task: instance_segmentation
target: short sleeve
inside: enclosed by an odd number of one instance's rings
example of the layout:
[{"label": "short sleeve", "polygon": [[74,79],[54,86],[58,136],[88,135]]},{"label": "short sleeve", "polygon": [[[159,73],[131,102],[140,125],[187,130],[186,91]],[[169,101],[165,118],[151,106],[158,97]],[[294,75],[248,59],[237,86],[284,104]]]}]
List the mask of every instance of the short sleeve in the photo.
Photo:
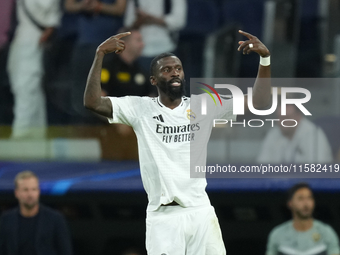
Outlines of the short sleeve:
[{"label": "short sleeve", "polygon": [[222,95],[221,94],[219,98],[215,95],[214,94],[215,101],[216,99],[215,116],[213,116],[217,119],[224,119],[236,121],[237,115],[233,114],[233,100],[232,98],[228,98]]},{"label": "short sleeve", "polygon": [[267,245],[266,250],[266,251],[265,255],[276,255],[277,253],[277,245],[275,241],[275,229],[271,231],[268,237]]},{"label": "short sleeve", "polygon": [[112,110],[113,114],[111,118],[107,118],[110,124],[115,123],[119,123],[128,125],[133,127],[135,123],[136,123],[138,119],[138,115],[137,111],[140,107],[140,97],[134,96],[126,96],[122,97],[108,97],[110,100],[112,104]]},{"label": "short sleeve", "polygon": [[61,20],[62,14],[59,1],[51,0],[38,0],[36,1],[30,2],[30,3],[27,7],[38,22],[42,25],[46,27],[55,27],[59,25]]},{"label": "short sleeve", "polygon": [[49,11],[44,19],[47,27],[52,27],[59,26],[61,21],[62,14],[61,9],[59,3],[59,1],[52,1],[51,3],[51,7],[49,10]]},{"label": "short sleeve", "polygon": [[327,230],[325,238],[325,241],[327,245],[327,255],[336,255],[340,254],[339,244],[339,240],[337,235],[335,231],[329,226],[326,228]]}]

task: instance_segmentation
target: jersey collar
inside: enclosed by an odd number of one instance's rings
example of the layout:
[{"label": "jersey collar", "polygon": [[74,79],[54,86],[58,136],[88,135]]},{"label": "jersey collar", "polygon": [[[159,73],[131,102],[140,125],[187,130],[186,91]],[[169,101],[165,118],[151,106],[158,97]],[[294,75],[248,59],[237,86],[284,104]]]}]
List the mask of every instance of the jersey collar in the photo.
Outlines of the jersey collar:
[{"label": "jersey collar", "polygon": [[173,109],[171,109],[161,103],[159,95],[157,98],[157,102],[159,106],[163,109],[165,109],[171,111],[175,111],[182,108],[184,104],[184,100],[185,96],[183,96],[182,95],[181,102],[178,106]]}]

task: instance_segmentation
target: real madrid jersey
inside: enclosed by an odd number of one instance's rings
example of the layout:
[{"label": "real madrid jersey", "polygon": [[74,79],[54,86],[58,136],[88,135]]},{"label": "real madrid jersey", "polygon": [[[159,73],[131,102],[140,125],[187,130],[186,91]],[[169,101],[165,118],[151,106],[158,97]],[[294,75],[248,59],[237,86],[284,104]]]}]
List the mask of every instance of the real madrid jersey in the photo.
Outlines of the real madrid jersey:
[{"label": "real madrid jersey", "polygon": [[[199,114],[192,111],[190,105],[191,98],[186,97],[182,97],[181,103],[175,108],[171,109],[163,105],[158,98],[132,96],[126,96],[124,97],[109,97],[112,103],[113,117],[108,119],[110,123],[122,123],[133,127],[137,137],[141,176],[144,188],[147,192],[149,204],[146,211],[154,211],[158,209],[161,204],[167,204],[174,201],[184,207],[189,207],[205,205],[209,205],[210,202],[205,190],[207,183],[205,178],[190,178],[190,146],[197,141],[206,141],[200,149],[203,153],[195,153],[197,158],[191,160],[200,161],[199,164],[205,164],[206,158],[201,155],[206,155],[207,143],[211,130],[211,121],[205,121],[195,116]],[[236,115],[232,114],[232,99],[228,100],[223,99],[223,106],[213,108],[213,114],[208,118],[217,118],[236,119]]]},{"label": "real madrid jersey", "polygon": [[331,255],[340,254],[339,245],[339,241],[336,233],[329,225],[325,224],[318,220],[314,220],[312,228],[306,231],[301,232],[296,230],[293,226],[293,221],[291,220],[274,228],[271,232],[268,239],[267,250],[266,255]]}]

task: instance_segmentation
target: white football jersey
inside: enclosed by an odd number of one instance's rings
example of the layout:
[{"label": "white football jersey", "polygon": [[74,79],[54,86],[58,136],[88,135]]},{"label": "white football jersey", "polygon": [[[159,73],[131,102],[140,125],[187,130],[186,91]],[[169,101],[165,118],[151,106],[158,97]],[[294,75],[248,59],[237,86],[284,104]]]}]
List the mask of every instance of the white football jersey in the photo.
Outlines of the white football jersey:
[{"label": "white football jersey", "polygon": [[[118,97],[109,97],[112,103],[113,115],[109,120],[110,123],[122,123],[133,127],[137,137],[141,176],[144,188],[147,192],[149,203],[146,211],[154,211],[158,209],[161,204],[167,204],[174,201],[184,207],[189,207],[206,205],[210,205],[209,199],[205,190],[207,183],[205,178],[190,178],[190,162],[194,162],[198,165],[206,165],[207,146],[213,123],[213,119],[229,119],[236,120],[236,115],[233,115],[232,106],[232,99],[223,99],[223,106],[217,106],[209,101],[208,105],[208,109],[214,109],[212,114],[205,116],[199,114],[192,111],[190,103],[197,95],[190,98],[186,97],[182,97],[181,103],[176,108],[171,109],[163,105],[158,98],[132,96]],[[195,146],[195,153],[190,154],[190,147]],[[200,103],[199,99],[194,102]]]}]

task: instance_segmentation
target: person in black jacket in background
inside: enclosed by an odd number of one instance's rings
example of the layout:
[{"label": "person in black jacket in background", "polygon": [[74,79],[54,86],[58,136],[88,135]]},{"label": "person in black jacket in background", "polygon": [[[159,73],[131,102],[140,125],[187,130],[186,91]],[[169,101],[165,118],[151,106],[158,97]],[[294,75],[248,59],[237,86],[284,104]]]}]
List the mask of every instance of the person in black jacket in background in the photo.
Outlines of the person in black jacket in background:
[{"label": "person in black jacket in background", "polygon": [[19,203],[19,207],[3,214],[0,220],[0,255],[72,255],[72,249],[70,235],[65,220],[61,214],[39,203],[40,190],[38,177],[32,171],[25,171],[17,174],[15,178],[15,195]]}]

